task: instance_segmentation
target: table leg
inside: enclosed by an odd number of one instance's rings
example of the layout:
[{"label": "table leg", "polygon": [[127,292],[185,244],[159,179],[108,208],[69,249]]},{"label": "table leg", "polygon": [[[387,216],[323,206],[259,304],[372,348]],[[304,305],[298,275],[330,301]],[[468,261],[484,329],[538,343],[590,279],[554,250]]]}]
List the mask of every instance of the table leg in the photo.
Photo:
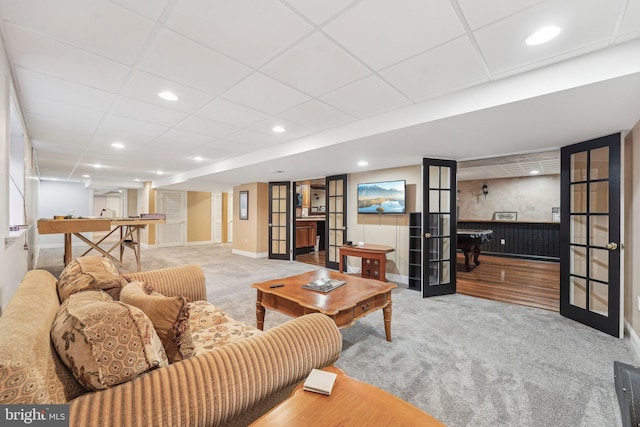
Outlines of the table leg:
[{"label": "table leg", "polygon": [[257,329],[262,330],[263,330],[264,326],[265,310],[261,303],[262,297],[262,292],[258,290],[257,293],[256,309]]},{"label": "table leg", "polygon": [[72,234],[70,233],[65,233],[64,236],[64,264],[65,266],[69,264],[72,260]]},{"label": "table leg", "polygon": [[479,245],[475,245],[473,251],[473,259],[475,266],[480,265],[480,262],[478,258],[479,258],[480,252],[481,251]]},{"label": "table leg", "polygon": [[339,272],[342,273],[343,273],[344,256],[341,253],[339,256]]},{"label": "table leg", "polygon": [[467,248],[463,249],[463,251],[464,254],[466,271],[468,272],[471,270],[470,263],[470,250]]},{"label": "table leg", "polygon": [[[389,300],[388,304],[383,309],[383,313],[384,323],[386,338],[387,341],[390,342],[392,341],[391,336],[391,322],[392,308],[392,304],[391,300]],[[389,299],[390,299],[390,295],[389,294]]]}]

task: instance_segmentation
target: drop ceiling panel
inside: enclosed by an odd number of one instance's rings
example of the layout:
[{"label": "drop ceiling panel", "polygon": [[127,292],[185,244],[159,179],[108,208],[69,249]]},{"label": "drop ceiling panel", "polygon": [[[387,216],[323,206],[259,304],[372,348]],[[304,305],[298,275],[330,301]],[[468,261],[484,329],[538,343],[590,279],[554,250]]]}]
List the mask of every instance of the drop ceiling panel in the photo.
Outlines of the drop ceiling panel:
[{"label": "drop ceiling panel", "polygon": [[239,127],[244,127],[249,126],[267,118],[269,115],[246,106],[231,102],[221,98],[217,98],[205,106],[196,113],[198,115],[216,121],[233,125]]},{"label": "drop ceiling panel", "polygon": [[[270,117],[270,118],[251,126],[249,130],[259,133],[269,138],[275,137],[277,141],[284,142],[303,137],[310,134],[311,131],[302,126],[295,124],[280,117]],[[274,133],[273,128],[279,125],[287,130],[282,133]]]},{"label": "drop ceiling panel", "polygon": [[129,67],[108,59],[53,40],[33,32],[8,24],[6,28],[9,44],[14,64],[55,77],[111,92],[117,92],[122,85],[129,71]]},{"label": "drop ceiling panel", "polygon": [[144,102],[130,98],[120,96],[114,103],[110,111],[111,114],[136,120],[143,122],[151,123],[169,127],[176,125],[186,118],[187,114],[177,111]]},{"label": "drop ceiling panel", "polygon": [[314,99],[295,107],[280,114],[279,116],[315,132],[325,129],[331,128],[355,120],[355,118],[343,112],[324,103]]},{"label": "drop ceiling panel", "polygon": [[22,0],[4,2],[2,13],[9,22],[26,27],[59,41],[97,54],[125,64],[131,65],[140,52],[153,28],[153,22],[107,1],[101,0],[93,0],[91,8],[78,7],[78,0],[57,0],[53,2],[46,0]]},{"label": "drop ceiling panel", "polygon": [[73,106],[97,111],[106,112],[115,98],[113,93],[108,92],[77,84],[31,71],[22,67],[16,67],[16,74],[20,84],[21,99],[24,105],[28,108],[31,103],[41,100],[54,101]]},{"label": "drop ceiling panel", "polygon": [[255,73],[238,84],[223,95],[223,97],[234,102],[271,114],[277,114],[294,106],[307,101],[310,97],[296,90],[260,73]]},{"label": "drop ceiling panel", "polygon": [[474,30],[507,17],[522,10],[543,2],[545,0],[485,0],[481,1],[475,0],[457,0],[463,12],[467,22],[472,30]]},{"label": "drop ceiling panel", "polygon": [[[192,113],[202,106],[213,99],[213,96],[202,91],[189,87],[168,79],[156,76],[140,70],[136,70],[131,75],[121,93],[128,97],[136,99],[165,108],[188,113]],[[157,94],[163,91],[171,91],[179,97],[179,102],[173,102],[162,99]]]},{"label": "drop ceiling panel", "polygon": [[[555,0],[545,2],[516,14],[508,18],[474,32],[479,47],[492,73],[502,73],[521,68],[530,67],[537,63],[561,56],[566,58],[607,46],[614,30],[621,0],[612,0],[605,2],[598,0]],[[533,32],[546,25],[558,25],[562,30],[558,37],[550,42],[540,46],[528,46],[523,42]]]},{"label": "drop ceiling panel", "polygon": [[202,90],[214,95],[220,93],[249,74],[252,70],[237,62],[176,33],[164,29],[159,31],[157,36],[140,65],[140,69],[191,87]]},{"label": "drop ceiling panel", "polygon": [[449,0],[402,0],[398,1],[376,0],[364,0],[350,8],[323,28],[331,37],[375,70],[389,66],[408,57],[422,52],[462,35],[464,31]]},{"label": "drop ceiling panel", "polygon": [[108,115],[102,123],[98,131],[105,134],[111,135],[116,139],[121,141],[126,144],[130,143],[138,145],[149,141],[159,136],[167,131],[168,127],[158,125],[118,116],[112,115]]},{"label": "drop ceiling panel", "polygon": [[278,80],[286,82],[303,92],[314,96],[318,96],[365,76],[371,74],[370,70],[345,52],[320,33],[315,33],[294,46],[262,68],[262,72]]},{"label": "drop ceiling panel", "polygon": [[335,0],[312,1],[304,0],[284,0],[290,5],[315,24],[318,25],[323,23],[353,3],[355,1]]},{"label": "drop ceiling panel", "polygon": [[245,129],[227,136],[225,139],[234,142],[243,143],[241,144],[252,146],[253,149],[260,148],[264,148],[276,145],[285,142],[276,136],[265,135],[257,132]]},{"label": "drop ceiling panel", "polygon": [[488,81],[489,77],[481,61],[467,37],[462,37],[445,44],[379,72],[386,80],[408,97],[415,101],[422,100],[436,95]]},{"label": "drop ceiling panel", "polygon": [[361,118],[377,113],[410,104],[409,100],[378,77],[376,76],[370,76],[339,89],[321,97],[320,99],[350,115]]},{"label": "drop ceiling panel", "polygon": [[29,103],[29,107],[26,111],[33,117],[38,116],[40,121],[47,121],[47,126],[52,125],[61,130],[66,129],[73,132],[92,134],[95,130],[103,116],[103,113],[96,111],[64,104],[57,102],[40,99]]},{"label": "drop ceiling panel", "polygon": [[623,19],[620,27],[619,34],[622,36],[630,35],[634,33],[640,32],[640,0],[629,0],[627,5],[626,12]]},{"label": "drop ceiling panel", "polygon": [[45,114],[26,113],[29,133],[33,138],[44,139],[46,134],[50,138],[54,138],[55,144],[64,144],[66,139],[65,134],[67,131],[70,135],[69,140],[75,143],[88,143],[98,124],[98,118],[85,114],[91,110],[84,110],[86,121],[76,120],[69,116]]},{"label": "drop ceiling panel", "polygon": [[214,138],[223,137],[231,133],[238,131],[238,127],[211,120],[198,116],[191,116],[176,127],[181,130],[188,131]]},{"label": "drop ceiling panel", "polygon": [[262,0],[257,2],[252,0],[193,0],[178,2],[166,23],[167,26],[215,50],[252,67],[257,67],[286,48],[312,30],[312,26],[299,17],[279,1],[271,0]]},{"label": "drop ceiling panel", "polygon": [[116,3],[145,17],[153,21],[157,21],[161,16],[170,0],[138,0],[134,1],[128,0],[110,0],[114,3]]}]

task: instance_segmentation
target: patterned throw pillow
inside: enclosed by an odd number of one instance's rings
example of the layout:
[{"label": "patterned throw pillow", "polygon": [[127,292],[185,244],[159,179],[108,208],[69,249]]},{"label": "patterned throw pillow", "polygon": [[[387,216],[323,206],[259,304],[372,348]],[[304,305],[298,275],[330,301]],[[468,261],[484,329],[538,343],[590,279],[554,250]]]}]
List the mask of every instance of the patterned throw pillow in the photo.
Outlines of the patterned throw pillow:
[{"label": "patterned throw pillow", "polygon": [[150,321],[141,310],[113,300],[106,292],[98,290],[75,293],[69,296],[60,307],[51,329],[52,341],[60,357],[78,381],[88,390],[100,390],[128,381],[147,371],[168,365],[168,361],[161,342]]},{"label": "patterned throw pillow", "polygon": [[141,309],[152,322],[164,346],[169,362],[172,363],[192,357],[194,353],[194,346],[189,325],[189,317],[190,313],[187,298],[180,296],[168,297],[153,291],[151,287],[142,282],[131,282],[122,289],[120,296],[120,301]]},{"label": "patterned throw pillow", "polygon": [[61,303],[65,301],[70,295],[82,291],[100,289],[106,291],[114,300],[118,300],[121,288],[127,283],[120,275],[118,271],[112,263],[104,257],[98,256],[87,256],[75,258],[63,270],[57,283],[58,293]]}]

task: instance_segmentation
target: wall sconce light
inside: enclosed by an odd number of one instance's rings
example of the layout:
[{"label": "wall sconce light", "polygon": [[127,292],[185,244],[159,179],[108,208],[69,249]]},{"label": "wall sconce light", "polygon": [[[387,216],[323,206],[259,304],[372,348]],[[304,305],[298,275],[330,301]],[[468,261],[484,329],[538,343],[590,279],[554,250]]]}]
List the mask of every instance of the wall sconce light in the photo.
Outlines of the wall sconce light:
[{"label": "wall sconce light", "polygon": [[486,200],[486,196],[487,196],[489,192],[488,190],[488,186],[485,184],[483,184],[482,188],[482,192]]}]

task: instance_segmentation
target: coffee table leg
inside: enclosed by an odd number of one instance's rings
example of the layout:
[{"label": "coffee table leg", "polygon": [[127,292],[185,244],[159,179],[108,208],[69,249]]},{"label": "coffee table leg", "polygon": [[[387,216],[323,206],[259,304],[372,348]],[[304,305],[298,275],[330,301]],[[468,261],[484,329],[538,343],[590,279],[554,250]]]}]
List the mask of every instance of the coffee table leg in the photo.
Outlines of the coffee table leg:
[{"label": "coffee table leg", "polygon": [[391,335],[391,323],[392,307],[392,303],[390,300],[389,303],[383,308],[384,328],[385,326],[386,339],[388,342],[392,342]]},{"label": "coffee table leg", "polygon": [[262,306],[261,301],[262,297],[262,293],[258,290],[257,294],[256,309],[257,327],[259,330],[263,330],[264,326],[265,308]]}]

